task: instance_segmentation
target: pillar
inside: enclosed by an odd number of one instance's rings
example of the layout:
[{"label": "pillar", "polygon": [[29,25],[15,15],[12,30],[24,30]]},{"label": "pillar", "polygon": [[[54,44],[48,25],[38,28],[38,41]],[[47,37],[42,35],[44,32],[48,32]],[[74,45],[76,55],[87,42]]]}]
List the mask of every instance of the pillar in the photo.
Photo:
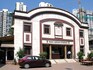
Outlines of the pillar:
[{"label": "pillar", "polygon": [[74,46],[71,46],[72,52],[72,58],[76,58],[74,56],[75,51],[74,53]]},{"label": "pillar", "polygon": [[66,45],[64,49],[65,51],[65,60],[67,57],[67,49]]},{"label": "pillar", "polygon": [[53,46],[49,45],[49,59],[52,59],[52,47]]},{"label": "pillar", "polygon": [[7,62],[7,51],[8,53],[7,48],[5,52],[6,57],[5,58]]}]

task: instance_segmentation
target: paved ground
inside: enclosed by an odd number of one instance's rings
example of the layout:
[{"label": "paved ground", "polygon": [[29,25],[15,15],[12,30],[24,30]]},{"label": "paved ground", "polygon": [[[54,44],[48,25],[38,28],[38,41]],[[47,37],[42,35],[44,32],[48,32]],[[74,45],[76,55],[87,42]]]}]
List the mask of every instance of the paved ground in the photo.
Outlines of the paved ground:
[{"label": "paved ground", "polygon": [[47,68],[43,67],[37,68],[30,68],[28,69],[20,68],[19,65],[7,64],[3,66],[4,65],[0,66],[0,70],[93,70],[93,65],[90,66],[82,65],[79,63],[62,63],[60,64],[53,64],[52,67]]}]

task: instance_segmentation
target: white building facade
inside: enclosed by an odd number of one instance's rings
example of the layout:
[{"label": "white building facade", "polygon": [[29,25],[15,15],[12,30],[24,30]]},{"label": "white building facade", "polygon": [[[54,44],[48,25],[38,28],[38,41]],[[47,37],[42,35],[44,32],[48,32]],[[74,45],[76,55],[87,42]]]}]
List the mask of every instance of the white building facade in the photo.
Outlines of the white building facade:
[{"label": "white building facade", "polygon": [[[21,12],[15,11],[14,14],[14,45],[15,49],[14,52],[15,58],[17,58],[16,56],[17,50],[18,52],[20,48],[24,49],[26,55],[27,54],[34,55],[38,56],[41,52],[47,52],[48,55],[47,56],[48,59],[64,59],[73,58],[77,58],[77,53],[80,51],[84,52],[86,58],[89,52],[88,35],[88,25],[86,24],[81,23],[75,16],[68,12],[64,10],[52,7],[40,7],[35,9],[34,9],[28,12]],[[69,53],[70,51],[70,57],[69,55],[68,51]]]}]

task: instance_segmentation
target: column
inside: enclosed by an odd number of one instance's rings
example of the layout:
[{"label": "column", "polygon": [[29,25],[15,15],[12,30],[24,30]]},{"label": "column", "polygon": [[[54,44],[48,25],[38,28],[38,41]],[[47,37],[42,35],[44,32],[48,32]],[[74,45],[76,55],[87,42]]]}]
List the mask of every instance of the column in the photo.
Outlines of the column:
[{"label": "column", "polygon": [[49,59],[52,59],[52,47],[53,46],[49,45]]},{"label": "column", "polygon": [[75,55],[74,46],[71,46],[72,52],[72,58],[75,58],[74,53]]},{"label": "column", "polygon": [[6,53],[6,58],[5,58],[7,62],[7,55],[8,57],[7,52],[8,52],[6,48],[5,55]]},{"label": "column", "polygon": [[65,60],[67,57],[67,48],[68,47],[64,46],[65,54]]}]

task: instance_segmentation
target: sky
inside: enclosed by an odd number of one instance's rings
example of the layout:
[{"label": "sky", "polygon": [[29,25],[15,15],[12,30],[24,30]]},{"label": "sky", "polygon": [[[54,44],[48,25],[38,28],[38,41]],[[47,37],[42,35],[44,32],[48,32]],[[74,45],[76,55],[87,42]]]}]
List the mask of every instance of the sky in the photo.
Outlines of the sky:
[{"label": "sky", "polygon": [[[35,8],[39,7],[39,3],[42,2],[44,2],[51,3],[54,7],[59,8],[66,10],[70,12],[72,12],[73,9],[75,9],[79,8],[78,1],[79,0],[0,0],[0,10],[5,9],[7,9],[12,12],[14,11],[16,2],[24,2],[25,5],[27,5],[27,11],[29,11]],[[81,7],[85,9],[85,10],[89,10],[93,11],[93,0],[80,0],[81,2]]]}]

